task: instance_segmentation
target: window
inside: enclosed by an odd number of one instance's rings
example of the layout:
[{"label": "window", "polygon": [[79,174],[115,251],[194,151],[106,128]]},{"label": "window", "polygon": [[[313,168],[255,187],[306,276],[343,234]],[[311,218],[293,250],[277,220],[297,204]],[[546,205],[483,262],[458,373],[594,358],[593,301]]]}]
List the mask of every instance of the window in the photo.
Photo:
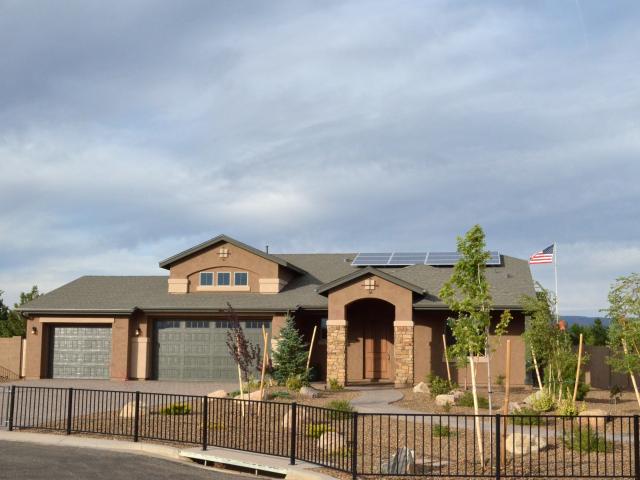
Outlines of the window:
[{"label": "window", "polygon": [[211,272],[201,272],[200,275],[200,285],[203,286],[212,286],[213,284],[213,273]]},{"label": "window", "polygon": [[233,328],[234,326],[234,322],[230,321],[216,321],[216,328]]},{"label": "window", "polygon": [[249,329],[260,329],[264,326],[265,328],[269,328],[271,322],[267,321],[255,321],[250,320],[245,322],[245,327]]},{"label": "window", "polygon": [[176,328],[180,328],[180,321],[176,320],[159,320],[161,321],[157,321],[157,328],[159,329]]},{"label": "window", "polygon": [[231,283],[230,278],[230,273],[228,272],[218,272],[217,275],[217,285],[220,286],[230,286]]},{"label": "window", "polygon": [[239,286],[244,286],[248,285],[248,273],[246,272],[235,272],[234,275],[234,285]]},{"label": "window", "polygon": [[200,320],[187,320],[186,323],[185,327],[188,328],[209,328],[209,323],[208,321]]}]

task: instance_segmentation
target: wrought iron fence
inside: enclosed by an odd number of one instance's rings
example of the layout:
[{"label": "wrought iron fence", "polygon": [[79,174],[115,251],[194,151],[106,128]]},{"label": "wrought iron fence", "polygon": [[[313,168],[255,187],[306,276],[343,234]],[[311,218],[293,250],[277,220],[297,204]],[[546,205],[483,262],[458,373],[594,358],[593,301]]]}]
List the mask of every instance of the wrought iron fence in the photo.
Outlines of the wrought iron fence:
[{"label": "wrought iron fence", "polygon": [[511,415],[395,414],[375,414],[336,410],[293,403],[154,393],[13,386],[0,391],[0,418],[6,418],[8,430],[51,430],[68,434],[85,433],[173,443],[227,448],[290,458],[291,463],[302,460],[356,476],[423,476],[469,478],[640,478],[639,416],[602,416],[580,417]]}]

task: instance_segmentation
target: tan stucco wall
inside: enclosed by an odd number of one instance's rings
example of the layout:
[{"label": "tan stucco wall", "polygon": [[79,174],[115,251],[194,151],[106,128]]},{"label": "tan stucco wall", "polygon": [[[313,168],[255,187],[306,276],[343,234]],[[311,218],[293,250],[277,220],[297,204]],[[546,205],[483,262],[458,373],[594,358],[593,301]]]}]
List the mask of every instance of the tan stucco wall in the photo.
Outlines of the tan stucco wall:
[{"label": "tan stucco wall", "polygon": [[[279,278],[281,268],[278,264],[228,243],[221,242],[206,250],[198,252],[177,263],[170,268],[169,279],[189,279],[188,292],[196,292],[199,284],[199,273],[203,271],[245,271],[249,273],[249,281],[250,291],[256,292],[260,290],[259,279],[277,279],[285,276],[283,272]],[[220,248],[227,248],[229,253],[228,258],[220,258],[219,253]],[[283,280],[288,280],[289,272]]]},{"label": "tan stucco wall", "polygon": [[20,377],[21,374],[22,352],[22,337],[18,336],[15,336],[10,338],[0,338],[0,366],[9,370]]},{"label": "tan stucco wall", "polygon": [[[36,379],[43,378],[46,374],[47,343],[46,339],[48,334],[47,330],[40,321],[39,317],[27,319],[26,354],[25,377],[28,379]],[[37,331],[36,335],[31,332],[34,326]]]},{"label": "tan stucco wall", "polygon": [[130,339],[132,336],[130,329],[130,319],[126,317],[116,317],[112,327],[112,344],[111,367],[111,379],[116,380],[125,380],[128,378],[130,345]]}]

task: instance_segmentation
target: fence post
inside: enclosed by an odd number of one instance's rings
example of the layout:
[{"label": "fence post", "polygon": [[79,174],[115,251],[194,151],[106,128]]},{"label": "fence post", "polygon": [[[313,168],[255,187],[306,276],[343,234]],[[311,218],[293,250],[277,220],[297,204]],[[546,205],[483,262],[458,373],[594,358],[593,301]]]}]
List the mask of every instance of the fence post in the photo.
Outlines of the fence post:
[{"label": "fence post", "polygon": [[357,464],[358,452],[357,448],[358,444],[358,413],[357,411],[352,414],[352,435],[353,439],[352,454],[352,463],[351,467],[352,473],[352,479],[355,480],[357,479]]},{"label": "fence post", "polygon": [[134,413],[134,437],[133,441],[138,443],[139,437],[139,422],[140,392],[138,391],[135,392]]},{"label": "fence post", "polygon": [[291,419],[290,442],[290,465],[295,465],[296,449],[297,425],[297,403],[292,401],[291,408]]},{"label": "fence post", "polygon": [[66,435],[70,435],[71,434],[72,426],[72,420],[73,398],[73,388],[69,388],[68,390],[67,407],[67,412],[66,431]]},{"label": "fence post", "polygon": [[16,386],[12,384],[10,392],[9,410],[8,425],[8,429],[9,431],[13,431],[14,418],[15,402],[15,394]]},{"label": "fence post", "polygon": [[501,416],[499,413],[495,415],[495,420],[496,424],[495,429],[495,443],[496,447],[495,458],[495,476],[496,480],[500,480],[501,476],[501,429]]},{"label": "fence post", "polygon": [[639,419],[640,418],[638,415],[634,415],[633,420],[633,425],[634,433],[633,431],[634,439],[634,461],[635,479],[640,480],[640,442]]},{"label": "fence post", "polygon": [[202,423],[203,421],[202,432],[202,450],[205,451],[207,450],[208,442],[208,407],[209,401],[207,396],[203,396],[203,418]]}]

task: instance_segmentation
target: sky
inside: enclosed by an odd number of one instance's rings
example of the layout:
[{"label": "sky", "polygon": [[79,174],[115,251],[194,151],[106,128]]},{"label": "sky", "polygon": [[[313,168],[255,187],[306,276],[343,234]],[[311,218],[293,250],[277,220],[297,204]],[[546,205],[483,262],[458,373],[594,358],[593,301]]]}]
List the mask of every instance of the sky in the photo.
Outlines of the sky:
[{"label": "sky", "polygon": [[[269,244],[271,252],[434,251],[455,249],[456,238],[478,222],[485,229],[488,247],[523,259],[557,241],[560,312],[573,315],[596,315],[607,306],[607,290],[616,277],[640,271],[640,48],[640,3],[633,1],[346,1],[98,1],[32,2],[0,0],[0,289],[9,305],[34,284],[47,292],[82,275],[164,274],[157,262],[222,232],[259,248]],[[553,289],[553,267],[532,265],[533,278]]]}]

